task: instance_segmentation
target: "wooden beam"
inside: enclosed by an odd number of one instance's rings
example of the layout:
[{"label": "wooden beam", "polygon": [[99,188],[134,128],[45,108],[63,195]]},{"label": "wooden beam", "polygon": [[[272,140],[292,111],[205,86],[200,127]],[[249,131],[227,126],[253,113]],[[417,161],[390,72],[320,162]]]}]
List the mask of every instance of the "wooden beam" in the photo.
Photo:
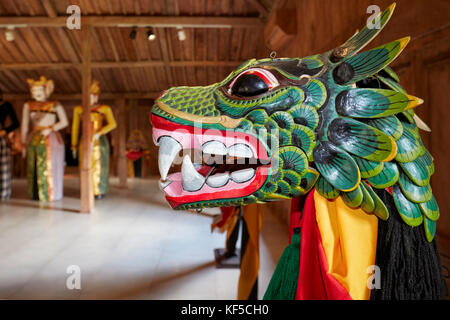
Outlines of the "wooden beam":
[{"label": "wooden beam", "polygon": [[[259,28],[263,26],[262,21],[257,17],[243,17],[199,16],[118,16],[81,16],[81,25],[88,25],[96,27],[146,27],[151,26],[157,28],[171,27],[202,28]],[[0,28],[10,25],[18,27],[65,27],[68,16],[58,16],[50,18],[47,16],[34,16],[30,17],[18,16],[11,16],[7,17],[3,16],[0,19]]]},{"label": "wooden beam", "polygon": [[[118,123],[119,137],[118,149],[119,149],[118,161],[117,174],[119,178],[119,188],[127,188],[127,181],[128,171],[127,167],[126,146],[126,136],[127,132],[126,127],[126,110],[125,99],[119,99],[119,119]],[[136,100],[129,100],[130,106],[135,103]]]},{"label": "wooden beam", "polygon": [[92,172],[92,155],[91,151],[92,137],[92,128],[90,118],[90,99],[89,88],[91,84],[91,26],[84,26],[82,29],[82,59],[83,63],[82,70],[82,106],[83,110],[82,119],[82,160],[80,176],[80,187],[81,205],[80,212],[85,213],[90,213],[94,207],[94,198]]},{"label": "wooden beam", "polygon": [[258,11],[263,18],[266,18],[269,12],[268,11],[265,6],[264,6],[260,0],[249,0],[249,1],[254,8]]},{"label": "wooden beam", "polygon": [[[214,67],[225,66],[239,66],[242,61],[200,61],[196,60],[192,61],[165,61],[146,60],[142,61],[115,61],[95,62],[91,62],[91,69],[118,68],[131,68],[154,67],[161,67],[165,66],[174,67],[189,67],[210,66]],[[38,63],[6,63],[0,64],[0,69],[19,70],[26,70],[47,69],[51,70],[60,69],[81,68],[83,64],[81,63],[73,62],[40,62]]]},{"label": "wooden beam", "polygon": [[[158,91],[151,92],[107,92],[101,93],[101,100],[112,100],[124,98],[125,99],[155,99],[162,93]],[[66,100],[64,101],[73,100],[82,100],[82,93],[56,93],[51,96],[51,100]],[[3,93],[3,99],[6,100],[29,99],[30,95],[29,92],[25,92],[21,93]]]}]

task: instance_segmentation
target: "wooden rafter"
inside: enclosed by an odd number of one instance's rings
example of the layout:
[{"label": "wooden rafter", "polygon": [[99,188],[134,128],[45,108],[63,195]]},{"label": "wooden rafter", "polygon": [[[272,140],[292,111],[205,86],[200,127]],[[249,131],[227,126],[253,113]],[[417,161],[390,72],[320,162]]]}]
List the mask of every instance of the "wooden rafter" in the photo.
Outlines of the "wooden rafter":
[{"label": "wooden rafter", "polygon": [[[242,27],[251,28],[259,28],[263,26],[260,18],[250,17],[192,16],[82,16],[81,20],[81,24],[87,24],[94,27],[115,27],[120,26],[127,27],[144,27],[151,26],[156,28],[167,27],[176,27],[178,26],[192,28],[238,28]],[[47,16],[32,16],[28,17],[22,16],[7,17],[3,16],[0,19],[0,27],[6,27],[10,25],[21,27],[65,27],[68,16],[56,16],[51,19]]]},{"label": "wooden rafter", "polygon": [[[94,69],[117,68],[131,68],[154,67],[163,67],[166,65],[170,67],[185,67],[210,66],[214,67],[223,66],[238,66],[241,61],[212,61],[208,60],[196,61],[164,61],[148,60],[146,61],[114,61],[92,62],[90,66]],[[17,70],[28,70],[51,69],[61,69],[80,68],[83,63],[61,62],[40,62],[38,63],[10,63],[0,64],[0,69]]]},{"label": "wooden rafter", "polygon": [[265,18],[267,17],[269,13],[265,6],[264,6],[260,0],[249,0],[249,1],[253,6],[260,14],[261,16]]},{"label": "wooden rafter", "polygon": [[[103,100],[130,99],[135,99],[137,100],[142,99],[155,99],[162,93],[158,91],[151,91],[149,92],[101,92],[101,97],[102,101]],[[63,100],[67,101],[74,100],[82,100],[82,93],[55,93],[50,97],[55,100]],[[21,92],[19,93],[3,93],[3,99],[8,100],[25,100],[30,98],[30,92]]]}]

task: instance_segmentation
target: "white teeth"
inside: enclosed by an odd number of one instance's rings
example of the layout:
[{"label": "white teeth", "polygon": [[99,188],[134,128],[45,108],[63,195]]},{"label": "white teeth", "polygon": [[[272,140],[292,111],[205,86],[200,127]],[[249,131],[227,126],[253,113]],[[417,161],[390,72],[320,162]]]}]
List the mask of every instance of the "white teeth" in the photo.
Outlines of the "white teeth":
[{"label": "white teeth", "polygon": [[201,174],[196,171],[194,166],[189,155],[186,155],[183,159],[182,167],[181,171],[182,175],[182,186],[184,190],[192,192],[200,190],[205,182],[205,178]]},{"label": "white teeth", "polygon": [[179,142],[172,138],[173,137],[164,136],[159,139],[159,143],[160,147],[159,146],[158,162],[161,178],[164,182],[167,178],[167,175],[172,163],[176,156],[182,148]]},{"label": "white teeth", "polygon": [[227,150],[226,146],[222,143],[217,141],[209,141],[205,143],[204,143],[202,147],[202,149],[203,153],[210,154],[221,155],[225,155],[227,154]]},{"label": "white teeth", "polygon": [[234,182],[241,183],[248,181],[255,175],[255,170],[251,168],[247,168],[249,169],[245,169],[237,171],[231,173],[231,178]]},{"label": "white teeth", "polygon": [[206,182],[207,185],[214,188],[219,188],[224,186],[228,183],[229,179],[229,175],[226,171],[226,173],[220,173],[209,177]]},{"label": "white teeth", "polygon": [[154,144],[156,145],[154,146],[159,146],[159,144],[156,140],[154,135],[152,135],[152,139]]},{"label": "white teeth", "polygon": [[161,181],[160,179],[159,184],[159,186],[162,191],[171,183],[173,182],[169,180],[165,181]]},{"label": "white teeth", "polygon": [[237,144],[230,146],[228,149],[228,155],[230,156],[244,158],[251,158],[253,157],[253,153],[249,146],[248,146],[244,144]]}]

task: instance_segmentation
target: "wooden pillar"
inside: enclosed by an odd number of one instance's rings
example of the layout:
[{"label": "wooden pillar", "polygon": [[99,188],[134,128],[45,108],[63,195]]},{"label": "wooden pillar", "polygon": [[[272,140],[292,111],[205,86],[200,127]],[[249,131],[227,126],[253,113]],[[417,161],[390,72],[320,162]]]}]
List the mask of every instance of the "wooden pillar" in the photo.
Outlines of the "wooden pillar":
[{"label": "wooden pillar", "polygon": [[119,102],[119,114],[118,129],[119,133],[118,154],[118,164],[117,171],[119,179],[119,188],[127,188],[127,179],[128,171],[126,153],[126,138],[127,133],[126,126],[126,108],[125,99],[121,99]]},{"label": "wooden pillar", "polygon": [[81,204],[80,213],[90,213],[94,207],[94,197],[92,175],[92,152],[91,148],[92,134],[92,128],[90,122],[90,105],[89,88],[91,84],[91,26],[83,26],[82,29],[82,105],[83,109],[82,122],[82,162],[80,176],[80,188]]}]

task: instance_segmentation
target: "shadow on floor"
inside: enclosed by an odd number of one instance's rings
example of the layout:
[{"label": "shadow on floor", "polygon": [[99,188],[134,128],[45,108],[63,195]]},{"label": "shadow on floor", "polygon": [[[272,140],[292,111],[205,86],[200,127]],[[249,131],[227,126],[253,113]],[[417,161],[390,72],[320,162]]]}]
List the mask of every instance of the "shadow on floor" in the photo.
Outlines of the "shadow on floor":
[{"label": "shadow on floor", "polygon": [[193,267],[187,268],[179,272],[173,273],[162,273],[153,275],[152,277],[146,280],[141,280],[138,285],[129,288],[125,288],[119,292],[114,293],[110,295],[91,297],[95,299],[106,300],[114,299],[112,300],[121,299],[137,299],[146,295],[152,291],[157,291],[161,287],[171,282],[179,280],[181,278],[187,277],[197,272],[210,268],[215,268],[215,261],[211,261]]},{"label": "shadow on floor", "polygon": [[56,211],[60,211],[70,213],[75,213],[79,214],[80,212],[79,210],[75,209],[65,208],[55,207],[54,205],[50,204],[46,204],[38,202],[35,203],[25,202],[11,200],[7,202],[4,203],[11,206],[20,207],[24,208],[23,207],[36,209],[40,209]]}]

